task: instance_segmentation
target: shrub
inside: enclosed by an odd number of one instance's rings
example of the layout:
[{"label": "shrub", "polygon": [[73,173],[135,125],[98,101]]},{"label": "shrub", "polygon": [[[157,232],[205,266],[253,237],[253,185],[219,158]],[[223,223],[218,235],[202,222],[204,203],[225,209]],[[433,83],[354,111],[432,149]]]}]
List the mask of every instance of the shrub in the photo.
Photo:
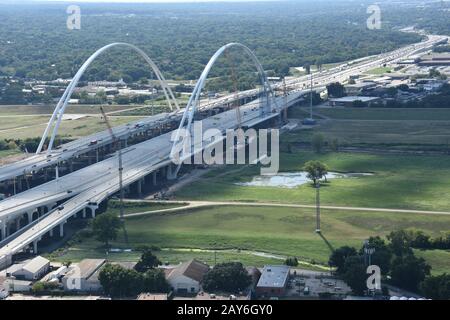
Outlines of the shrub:
[{"label": "shrub", "polygon": [[285,260],[285,264],[289,266],[298,266],[298,259],[295,257],[289,257]]}]

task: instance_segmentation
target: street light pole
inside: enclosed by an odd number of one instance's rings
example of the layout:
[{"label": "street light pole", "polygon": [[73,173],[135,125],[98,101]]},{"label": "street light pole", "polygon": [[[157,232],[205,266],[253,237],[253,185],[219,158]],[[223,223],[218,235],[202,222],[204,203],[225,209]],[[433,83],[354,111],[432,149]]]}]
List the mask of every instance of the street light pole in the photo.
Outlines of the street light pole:
[{"label": "street light pole", "polygon": [[123,176],[122,153],[122,139],[116,137],[113,131],[106,114],[102,107],[100,105],[100,109],[103,117],[108,128],[108,130],[113,142],[118,144],[118,166],[119,164],[118,173],[119,179],[120,201],[120,219],[122,223],[125,241],[128,245],[128,236],[127,231],[125,226],[124,215],[124,201]]},{"label": "street light pole", "polygon": [[[119,179],[120,199],[120,218],[122,221],[123,224],[124,222],[124,197],[123,178],[123,174],[122,155],[122,140],[119,140],[118,160],[119,164]],[[126,233],[125,231],[125,236],[127,237]]]},{"label": "street light pole", "polygon": [[316,233],[320,233],[321,232],[320,223],[320,183],[318,180],[316,183],[316,222]]},{"label": "street light pole", "polygon": [[310,119],[313,119],[313,74],[311,70],[310,71]]}]

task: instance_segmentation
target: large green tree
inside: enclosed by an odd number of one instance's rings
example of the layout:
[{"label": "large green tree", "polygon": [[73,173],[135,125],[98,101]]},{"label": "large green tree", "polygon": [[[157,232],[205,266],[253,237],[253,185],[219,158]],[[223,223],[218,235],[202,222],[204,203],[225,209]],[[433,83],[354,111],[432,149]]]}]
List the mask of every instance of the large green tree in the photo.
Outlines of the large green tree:
[{"label": "large green tree", "polygon": [[450,300],[450,275],[445,273],[437,276],[429,276],[422,282],[420,287],[422,292],[424,296],[431,299],[444,300]]},{"label": "large green tree", "polygon": [[318,180],[323,178],[327,174],[329,169],[327,165],[319,161],[315,160],[310,160],[305,163],[302,170],[306,171],[308,179],[312,180],[314,185],[317,185]]},{"label": "large green tree", "polygon": [[354,293],[358,295],[362,295],[367,288],[367,284],[366,283],[368,276],[366,272],[366,267],[363,261],[363,257],[355,255],[356,256],[350,256],[345,259],[344,268],[344,272],[342,276],[343,280],[347,283]]},{"label": "large green tree", "polygon": [[214,291],[237,292],[245,289],[250,285],[251,281],[251,277],[241,263],[237,262],[229,262],[215,265],[204,277],[202,283],[204,289],[208,291]]},{"label": "large green tree", "polygon": [[105,293],[113,297],[129,297],[134,296],[144,291],[144,278],[142,274],[136,271],[131,269],[127,269],[119,265],[107,264],[102,269],[99,274],[99,281],[102,286]]},{"label": "large green tree", "polygon": [[394,254],[398,256],[407,255],[408,255],[412,253],[411,244],[411,234],[405,230],[398,230],[396,231],[392,231],[389,235],[388,233],[387,238],[390,242],[389,246]]},{"label": "large green tree", "polygon": [[162,270],[155,269],[149,270],[145,273],[141,273],[133,269],[128,269],[119,265],[107,264],[102,269],[99,274],[99,280],[103,288],[105,293],[113,297],[132,297],[142,292],[167,292],[169,287]]},{"label": "large green tree", "polygon": [[165,275],[163,271],[158,269],[150,269],[144,273],[144,280],[143,286],[145,291],[148,292],[168,292],[170,288],[170,287],[165,277]]},{"label": "large green tree", "polygon": [[145,249],[142,254],[140,259],[135,266],[134,269],[139,272],[145,272],[156,267],[161,264],[160,260],[149,250]]},{"label": "large green tree", "polygon": [[343,246],[333,251],[329,259],[329,265],[336,268],[336,272],[341,274],[345,272],[345,267],[344,269],[345,262],[348,257],[355,256],[357,255],[357,252],[355,248],[347,246]]},{"label": "large green tree", "polygon": [[423,258],[418,258],[411,254],[406,254],[401,256],[396,256],[393,260],[391,268],[391,282],[395,285],[408,290],[417,291],[420,283],[424,280],[426,276],[430,274],[431,267],[429,266]]},{"label": "large green tree", "polygon": [[116,214],[110,213],[105,213],[97,216],[94,220],[92,226],[96,239],[104,243],[106,247],[109,247],[109,242],[116,239],[119,231],[122,225],[120,218]]},{"label": "large green tree", "polygon": [[329,97],[336,98],[344,97],[345,95],[345,90],[344,86],[340,83],[338,82],[334,82],[336,83],[332,83],[326,86],[328,95]]},{"label": "large green tree", "polygon": [[[391,264],[392,256],[392,251],[390,247],[385,243],[385,241],[378,236],[374,237],[370,237],[368,240],[368,246],[371,248],[376,249],[371,256],[371,264],[379,266],[382,274],[385,275],[389,273]],[[360,255],[364,255],[364,247],[360,249]]]}]

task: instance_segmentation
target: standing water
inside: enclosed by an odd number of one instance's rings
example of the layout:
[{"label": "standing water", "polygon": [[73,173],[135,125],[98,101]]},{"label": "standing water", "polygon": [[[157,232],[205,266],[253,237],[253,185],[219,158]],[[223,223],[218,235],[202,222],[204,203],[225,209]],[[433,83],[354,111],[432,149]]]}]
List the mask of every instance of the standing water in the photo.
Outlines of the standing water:
[{"label": "standing water", "polygon": [[[257,176],[253,177],[250,182],[246,182],[236,183],[237,185],[244,186],[274,187],[290,188],[294,188],[301,185],[308,183],[311,181],[307,176],[307,172],[301,171],[303,172],[293,172],[279,173],[275,175],[269,175]],[[326,176],[327,180],[343,178],[352,178],[364,176],[369,176],[374,174],[370,173],[345,173],[329,172]]]}]

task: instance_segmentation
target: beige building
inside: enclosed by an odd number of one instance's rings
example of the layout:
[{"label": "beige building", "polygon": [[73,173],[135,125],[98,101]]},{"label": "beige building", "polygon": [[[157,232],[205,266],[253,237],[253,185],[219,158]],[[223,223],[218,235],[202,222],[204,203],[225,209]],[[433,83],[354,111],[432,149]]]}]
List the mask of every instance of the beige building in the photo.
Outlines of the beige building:
[{"label": "beige building", "polygon": [[48,259],[38,256],[31,260],[26,263],[22,265],[22,267],[10,273],[14,278],[22,280],[29,280],[33,281],[42,278],[49,270],[50,266],[50,262]]},{"label": "beige building", "polygon": [[194,259],[184,263],[171,270],[167,276],[167,280],[171,287],[174,292],[180,294],[195,294],[199,292],[201,287],[201,282],[204,276],[209,270],[209,266]]},{"label": "beige building", "polygon": [[105,259],[83,259],[80,263],[71,265],[68,271],[62,279],[62,283],[65,290],[71,291],[92,292],[97,292],[103,290],[98,277],[102,267],[106,261]]}]

